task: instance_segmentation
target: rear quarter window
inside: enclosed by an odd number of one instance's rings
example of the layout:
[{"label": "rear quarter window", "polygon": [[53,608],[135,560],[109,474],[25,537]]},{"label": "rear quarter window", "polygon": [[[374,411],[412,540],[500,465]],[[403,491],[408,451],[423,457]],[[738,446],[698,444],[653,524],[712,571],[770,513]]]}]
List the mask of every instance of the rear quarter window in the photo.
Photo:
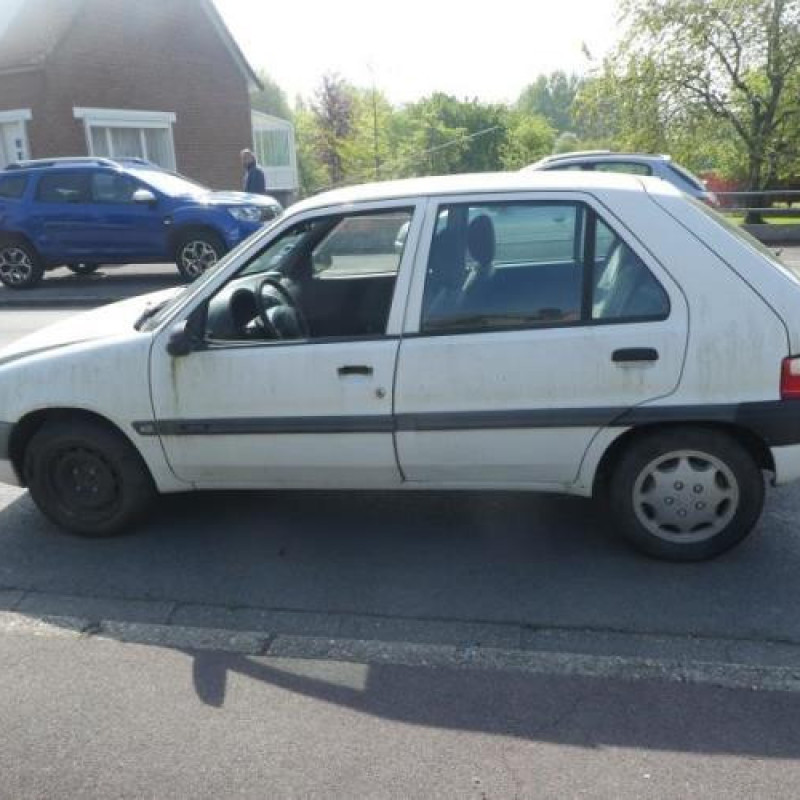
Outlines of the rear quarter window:
[{"label": "rear quarter window", "polygon": [[15,175],[11,176],[0,176],[0,199],[20,199],[24,195],[28,180],[26,176],[22,175]]}]

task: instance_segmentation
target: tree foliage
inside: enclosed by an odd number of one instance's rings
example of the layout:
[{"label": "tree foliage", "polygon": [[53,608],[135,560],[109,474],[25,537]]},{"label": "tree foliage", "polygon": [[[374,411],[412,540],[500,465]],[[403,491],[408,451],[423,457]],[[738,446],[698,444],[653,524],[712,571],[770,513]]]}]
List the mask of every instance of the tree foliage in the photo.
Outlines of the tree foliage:
[{"label": "tree foliage", "polygon": [[762,189],[781,175],[795,158],[797,137],[800,127],[800,0],[626,0],[627,33],[594,78],[583,86],[578,99],[578,114],[589,131],[619,145],[664,152],[686,152],[690,167],[700,161],[720,160],[739,172],[751,189]]},{"label": "tree foliage", "polygon": [[516,104],[517,110],[529,115],[537,115],[543,117],[557,133],[573,130],[573,105],[582,80],[579,76],[556,70],[548,75],[541,75],[523,90]]},{"label": "tree foliage", "polygon": [[287,120],[292,120],[292,113],[285,93],[275,81],[265,71],[259,71],[258,76],[263,88],[251,93],[250,97],[251,107],[255,110]]}]

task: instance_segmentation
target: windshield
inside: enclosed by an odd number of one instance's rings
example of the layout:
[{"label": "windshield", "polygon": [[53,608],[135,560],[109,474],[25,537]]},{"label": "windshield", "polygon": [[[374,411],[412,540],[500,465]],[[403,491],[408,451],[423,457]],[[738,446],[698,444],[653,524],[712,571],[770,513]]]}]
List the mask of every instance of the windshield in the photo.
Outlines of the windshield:
[{"label": "windshield", "polygon": [[688,197],[689,201],[696,207],[732,234],[755,250],[786,275],[796,282],[800,280],[792,270],[779,258],[777,254],[738,224],[733,222],[724,215],[713,209],[709,205],[694,197]]},{"label": "windshield", "polygon": [[210,192],[208,188],[177,174],[153,170],[129,169],[130,173],[161,193],[171,196],[195,195]]},{"label": "windshield", "polygon": [[284,215],[282,212],[272,220],[257,233],[246,239],[222,258],[191,285],[180,290],[172,297],[152,310],[152,316],[148,315],[141,323],[139,329],[145,331],[153,330],[162,324],[171,315],[173,310],[186,299],[188,293],[197,294],[205,285],[220,269],[231,261],[237,259],[242,251],[249,249],[253,238],[271,230],[282,221]]}]

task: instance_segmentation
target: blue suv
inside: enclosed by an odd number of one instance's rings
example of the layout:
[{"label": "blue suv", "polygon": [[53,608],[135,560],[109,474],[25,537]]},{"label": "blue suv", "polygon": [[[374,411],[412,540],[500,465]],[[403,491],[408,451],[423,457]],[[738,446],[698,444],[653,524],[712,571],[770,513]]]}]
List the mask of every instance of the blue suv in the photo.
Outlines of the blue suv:
[{"label": "blue suv", "polygon": [[230,250],[283,210],[272,197],[235,192],[214,192],[180,175],[168,172],[140,159],[69,158],[19,162],[0,172],[0,282],[12,289],[32,288],[41,280],[45,271],[65,264],[77,274],[89,274],[104,264],[161,263],[174,260],[182,276],[191,282]]}]

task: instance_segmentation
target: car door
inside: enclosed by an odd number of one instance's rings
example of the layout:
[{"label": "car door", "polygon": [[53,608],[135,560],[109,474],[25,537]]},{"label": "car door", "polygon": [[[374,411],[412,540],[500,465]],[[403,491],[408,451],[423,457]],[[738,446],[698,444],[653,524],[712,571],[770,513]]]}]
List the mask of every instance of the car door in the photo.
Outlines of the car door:
[{"label": "car door", "polygon": [[90,189],[91,193],[91,213],[96,222],[96,253],[111,262],[134,263],[138,260],[149,261],[163,256],[168,251],[167,240],[169,229],[164,223],[163,215],[159,209],[159,199],[155,198],[154,203],[141,203],[133,201],[135,192],[146,187],[128,175],[113,170],[96,170],[91,173]]},{"label": "car door", "polygon": [[409,306],[407,326],[400,349],[395,394],[398,458],[407,481],[448,485],[517,485],[563,488],[575,480],[588,445],[599,430],[630,407],[673,392],[679,381],[687,340],[687,308],[680,290],[626,229],[593,199],[581,194],[528,194],[436,201],[426,225]]},{"label": "car door", "polygon": [[[197,307],[205,314],[203,347],[178,359],[167,352],[168,331],[154,345],[150,370],[155,419],[170,464],[178,478],[205,487],[307,487],[396,486],[401,482],[393,441],[393,382],[414,245],[422,219],[414,203],[379,203],[357,211],[326,210],[324,215],[308,215],[282,224],[281,228],[221,285],[215,285]],[[255,291],[274,297],[290,291],[311,330],[304,334],[283,339],[259,339],[264,315],[258,313]],[[380,321],[370,309],[358,310],[358,302],[370,304],[375,291],[384,292],[387,274],[395,277]],[[350,230],[347,236],[339,236],[334,256],[320,256],[336,231]],[[410,221],[409,237],[399,250],[394,247],[399,227]],[[331,267],[337,274],[308,292],[306,282],[320,280]],[[338,306],[338,320],[329,308],[321,308],[323,295]],[[351,287],[346,295],[328,285],[340,279]],[[353,315],[364,320],[359,329],[353,322]],[[325,240],[316,242],[319,230],[325,231]],[[269,281],[282,281],[279,293]]]},{"label": "car door", "polygon": [[89,171],[83,169],[55,169],[40,175],[31,208],[30,224],[39,249],[47,259],[58,262],[83,259],[93,254],[97,244],[97,221],[91,203]]}]

